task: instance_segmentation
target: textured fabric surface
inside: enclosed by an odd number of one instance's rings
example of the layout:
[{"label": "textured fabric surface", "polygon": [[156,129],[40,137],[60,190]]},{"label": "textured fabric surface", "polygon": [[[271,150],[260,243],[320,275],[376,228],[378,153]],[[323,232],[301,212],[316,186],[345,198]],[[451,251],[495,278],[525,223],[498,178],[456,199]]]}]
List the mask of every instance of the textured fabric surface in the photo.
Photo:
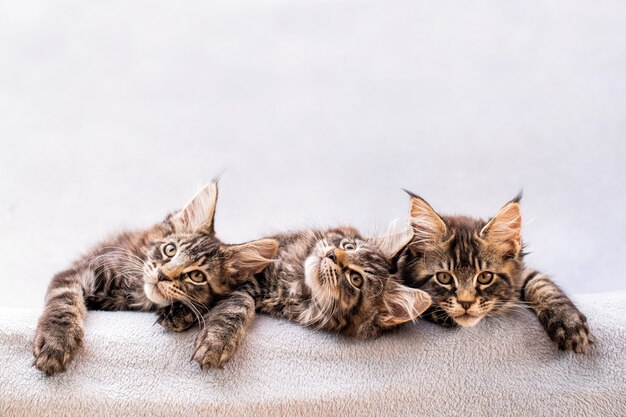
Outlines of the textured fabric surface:
[{"label": "textured fabric surface", "polygon": [[36,310],[0,309],[0,412],[1,416],[112,415],[296,415],[447,415],[469,416],[513,415],[570,416],[578,415],[623,416],[626,412],[626,292],[613,295],[595,294],[575,298],[588,317],[597,343],[593,354],[583,356],[558,351],[530,312],[520,311],[507,318],[490,319],[471,329],[443,329],[426,322],[407,326],[396,332],[368,342],[351,340],[297,326],[291,323],[262,316],[258,318],[236,356],[225,368],[203,372],[189,359],[196,331],[169,335],[153,323],[153,316],[146,313],[89,312],[86,322],[86,345],[66,373],[47,378],[31,367],[30,344],[38,314]]}]

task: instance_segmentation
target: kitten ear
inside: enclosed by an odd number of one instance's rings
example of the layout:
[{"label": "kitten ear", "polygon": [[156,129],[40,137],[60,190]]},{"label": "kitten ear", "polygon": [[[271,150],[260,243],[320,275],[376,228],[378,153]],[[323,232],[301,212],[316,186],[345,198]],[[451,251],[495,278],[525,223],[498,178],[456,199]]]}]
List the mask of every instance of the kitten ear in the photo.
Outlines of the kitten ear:
[{"label": "kitten ear", "polygon": [[502,207],[499,211],[483,228],[480,233],[480,237],[486,240],[490,244],[500,251],[508,255],[518,256],[522,248],[521,235],[522,221],[520,201],[522,195],[520,195]]},{"label": "kitten ear", "polygon": [[448,232],[448,228],[443,220],[425,200],[409,191],[405,190],[411,196],[411,202],[409,216],[409,222],[414,231],[414,242],[416,246],[422,248],[435,245],[445,239]]},{"label": "kitten ear", "polygon": [[261,272],[276,256],[279,248],[279,241],[272,239],[262,239],[238,245],[228,245],[225,250],[227,258],[225,269],[231,276],[241,280],[245,280],[257,273]]},{"label": "kitten ear", "polygon": [[371,239],[381,250],[388,259],[393,259],[412,241],[414,234],[413,229],[407,226],[404,230],[398,231],[396,229],[396,222],[394,221],[390,226],[387,232],[384,236],[376,237]]},{"label": "kitten ear", "polygon": [[190,202],[180,211],[173,216],[173,219],[178,228],[187,232],[214,234],[214,218],[218,195],[218,186],[217,181],[213,180],[202,188]]},{"label": "kitten ear", "polygon": [[389,280],[385,288],[383,300],[384,305],[378,322],[385,327],[393,327],[409,321],[417,319],[432,303],[431,297],[425,292],[421,290],[402,285],[393,280]]}]

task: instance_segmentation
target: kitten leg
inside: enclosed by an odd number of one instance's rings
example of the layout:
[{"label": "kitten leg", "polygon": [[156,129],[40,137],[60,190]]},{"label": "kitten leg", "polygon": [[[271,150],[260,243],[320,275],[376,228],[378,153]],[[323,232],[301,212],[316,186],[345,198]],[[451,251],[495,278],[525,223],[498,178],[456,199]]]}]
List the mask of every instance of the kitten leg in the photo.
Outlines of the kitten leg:
[{"label": "kitten leg", "polygon": [[218,302],[205,317],[206,325],[199,333],[196,343],[196,348],[193,358],[204,369],[221,367],[234,355],[240,342],[245,335],[255,315],[255,302],[253,297],[243,290],[232,293],[229,297]]},{"label": "kitten leg", "polygon": [[58,274],[54,277],[48,289],[43,313],[38,322],[33,348],[33,352],[35,359],[33,365],[41,371],[49,375],[64,371],[78,349],[82,346],[84,337],[83,320],[86,310],[83,289],[81,285],[82,272],[75,270],[69,270]]},{"label": "kitten leg", "polygon": [[176,302],[168,306],[162,307],[157,310],[157,322],[168,331],[177,332],[185,331],[197,323],[198,319],[191,308],[184,304],[179,302]]},{"label": "kitten leg", "polygon": [[537,271],[524,270],[525,281],[521,291],[522,300],[529,302],[531,307],[535,312],[539,320],[544,327],[552,341],[556,342],[561,350],[572,350],[577,353],[584,353],[592,343],[586,317],[580,312],[569,298],[564,294],[562,290],[545,275]]}]

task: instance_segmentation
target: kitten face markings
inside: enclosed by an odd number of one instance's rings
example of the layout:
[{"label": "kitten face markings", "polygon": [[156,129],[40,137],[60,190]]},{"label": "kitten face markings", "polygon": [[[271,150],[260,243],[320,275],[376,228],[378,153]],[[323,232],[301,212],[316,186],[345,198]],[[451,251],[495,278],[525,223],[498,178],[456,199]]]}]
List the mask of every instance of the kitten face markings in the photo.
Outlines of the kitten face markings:
[{"label": "kitten face markings", "polygon": [[353,326],[362,329],[354,332],[364,335],[393,327],[416,318],[430,305],[430,297],[422,291],[411,289],[400,284],[392,274],[394,258],[410,240],[410,236],[405,234],[394,240],[388,236],[383,238],[364,238],[353,228],[340,228],[327,231],[322,239],[317,241],[305,262],[305,282],[320,310],[314,316],[309,311],[304,315],[309,317],[322,316],[327,318],[349,316]]},{"label": "kitten face markings", "polygon": [[144,264],[144,291],[149,299],[159,305],[166,305],[174,301],[185,301],[189,300],[206,305],[210,304],[216,294],[220,294],[223,290],[219,285],[219,274],[223,272],[221,264],[225,254],[219,241],[209,236],[198,236],[183,234],[176,234],[167,237],[163,242],[155,242],[148,252],[147,260]]},{"label": "kitten face markings", "polygon": [[382,292],[382,282],[375,276],[386,274],[379,265],[387,265],[387,261],[381,256],[365,241],[355,236],[345,238],[332,233],[325,239],[319,240],[305,262],[305,281],[316,298],[323,304],[331,305],[338,302],[343,310],[349,311],[357,306],[362,296],[362,291],[375,292]]},{"label": "kitten face markings", "polygon": [[457,324],[463,327],[470,327],[476,324],[493,310],[497,302],[489,298],[489,291],[485,290],[494,283],[494,273],[489,271],[484,271],[476,273],[459,273],[460,278],[454,275],[454,271],[441,271],[434,274],[433,278],[434,282],[445,289],[451,296],[435,300],[435,304],[442,310],[446,312]]},{"label": "kitten face markings", "polygon": [[522,268],[521,237],[521,214],[518,201],[514,200],[503,207],[493,219],[489,222],[462,216],[440,216],[421,198],[413,195],[410,214],[416,237],[410,248],[421,258],[415,265],[416,281],[420,283],[419,287],[430,293],[437,310],[435,314],[451,318],[456,324],[465,327],[470,327],[475,325],[488,315],[499,314],[513,307],[518,300],[515,282],[519,281]]},{"label": "kitten face markings", "polygon": [[410,222],[415,234],[413,241],[402,256],[401,268],[403,279],[412,285],[428,292],[433,297],[433,306],[425,315],[428,319],[445,326],[456,324],[465,327],[474,326],[485,316],[502,314],[523,303],[534,311],[549,336],[561,349],[583,354],[593,344],[586,318],[561,289],[544,274],[525,267],[521,231],[520,195],[508,203],[488,222],[464,216],[439,216],[425,200],[409,192],[411,199]]},{"label": "kitten face markings", "polygon": [[266,239],[238,245],[224,245],[215,236],[214,219],[218,193],[217,184],[212,182],[200,192],[180,211],[165,219],[171,226],[172,233],[155,242],[149,247],[143,269],[144,291],[149,300],[160,306],[165,306],[177,301],[208,306],[266,266],[277,251],[278,242]]}]

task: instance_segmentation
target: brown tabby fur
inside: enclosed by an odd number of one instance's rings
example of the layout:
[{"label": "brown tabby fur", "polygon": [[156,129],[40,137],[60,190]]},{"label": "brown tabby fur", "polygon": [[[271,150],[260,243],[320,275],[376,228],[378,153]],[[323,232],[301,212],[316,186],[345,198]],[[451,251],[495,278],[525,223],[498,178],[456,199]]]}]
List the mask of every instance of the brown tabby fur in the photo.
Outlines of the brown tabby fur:
[{"label": "brown tabby fur", "polygon": [[429,293],[433,300],[433,305],[425,315],[427,319],[446,326],[459,325],[465,327],[476,325],[484,316],[499,315],[519,306],[528,306],[534,311],[550,337],[562,349],[582,353],[590,346],[590,337],[586,318],[563,292],[546,275],[526,268],[523,261],[523,246],[521,238],[521,211],[518,197],[505,205],[489,222],[464,216],[439,216],[426,201],[410,192],[411,198],[410,222],[415,231],[413,241],[401,257],[399,265],[404,281]]},{"label": "brown tabby fur", "polygon": [[[267,239],[240,245],[225,245],[216,238],[213,225],[217,192],[217,182],[211,182],[181,211],[169,216],[162,222],[142,231],[122,233],[102,243],[85,256],[74,262],[70,268],[54,276],[47,292],[44,310],[37,327],[33,350],[35,367],[49,375],[63,371],[84,341],[83,319],[87,309],[157,311],[160,323],[169,330],[182,330],[181,320],[169,314],[172,303],[186,305],[193,316],[200,315],[200,311],[226,295],[252,275],[262,270],[276,253],[278,242]],[[174,245],[175,250],[166,255],[168,245]],[[190,277],[196,276],[197,282]]]},{"label": "brown tabby fur", "polygon": [[205,325],[200,334],[194,359],[204,368],[221,366],[231,358],[253,319],[256,311],[291,320],[303,325],[360,338],[372,338],[405,322],[416,319],[430,304],[430,297],[422,291],[401,285],[395,275],[395,257],[410,239],[410,234],[403,234],[385,238],[365,238],[353,228],[343,227],[324,231],[316,230],[278,234],[270,238],[280,241],[280,248],[276,260],[263,271],[228,297],[218,302],[205,318]]}]

